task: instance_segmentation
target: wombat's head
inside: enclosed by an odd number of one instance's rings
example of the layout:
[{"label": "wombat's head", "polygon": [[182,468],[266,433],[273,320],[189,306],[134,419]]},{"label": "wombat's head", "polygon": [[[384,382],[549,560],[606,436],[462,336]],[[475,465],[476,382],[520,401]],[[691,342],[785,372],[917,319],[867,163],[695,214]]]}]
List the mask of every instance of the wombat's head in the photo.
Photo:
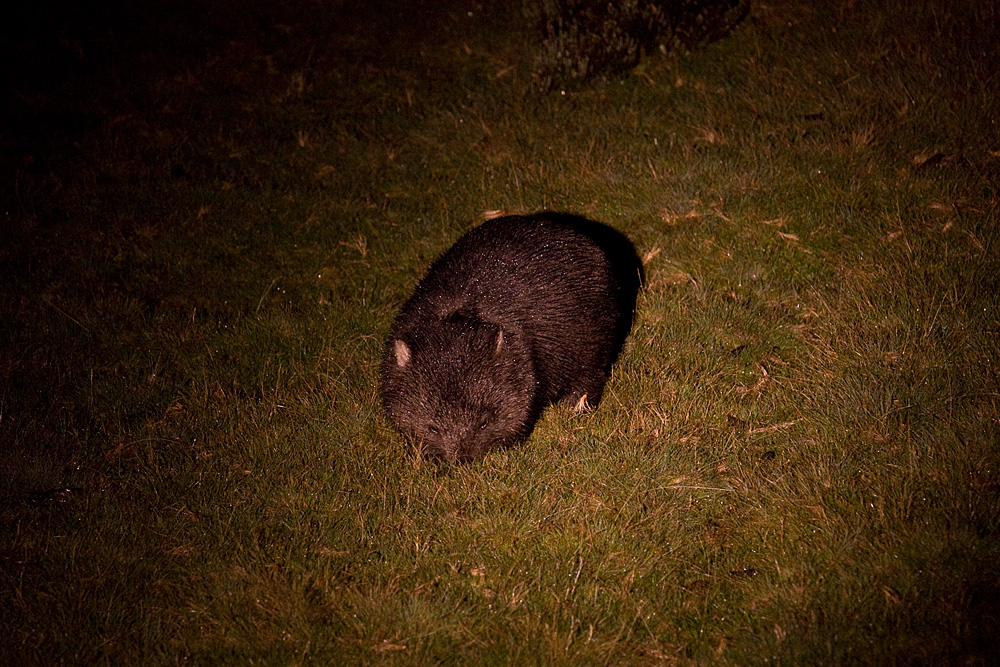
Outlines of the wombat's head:
[{"label": "wombat's head", "polygon": [[490,450],[510,445],[527,438],[538,415],[536,381],[530,353],[517,334],[475,317],[452,315],[398,334],[386,342],[382,371],[382,394],[386,411],[399,430],[416,446],[421,455],[437,461],[457,462],[479,458]]}]

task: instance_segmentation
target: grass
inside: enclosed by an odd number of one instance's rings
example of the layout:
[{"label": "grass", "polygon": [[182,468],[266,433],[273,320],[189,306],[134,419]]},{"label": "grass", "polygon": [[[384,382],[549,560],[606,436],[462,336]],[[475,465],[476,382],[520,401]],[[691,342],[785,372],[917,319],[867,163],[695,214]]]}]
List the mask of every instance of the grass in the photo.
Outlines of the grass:
[{"label": "grass", "polygon": [[[0,335],[0,661],[6,664],[114,663],[423,664],[990,664],[1000,628],[1000,463],[998,195],[997,9],[981,3],[761,3],[729,38],[684,57],[649,59],[627,80],[572,93],[538,94],[516,8],[462,4],[368,9],[261,1],[242,6],[152,5],[148,13],[104,3],[68,14],[36,8],[3,37],[12,71],[4,96]],[[380,411],[376,388],[380,345],[394,314],[432,259],[487,211],[570,210],[614,225],[634,239],[647,265],[636,325],[598,412],[584,417],[550,409],[525,446],[445,471],[415,461]]]}]

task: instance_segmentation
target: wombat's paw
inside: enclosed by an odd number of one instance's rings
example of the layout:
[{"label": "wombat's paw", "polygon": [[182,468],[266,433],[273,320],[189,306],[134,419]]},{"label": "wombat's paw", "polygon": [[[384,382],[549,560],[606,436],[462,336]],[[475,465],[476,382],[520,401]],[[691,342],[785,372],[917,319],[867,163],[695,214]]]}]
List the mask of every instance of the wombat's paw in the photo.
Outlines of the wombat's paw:
[{"label": "wombat's paw", "polygon": [[584,392],[572,405],[572,411],[577,414],[583,413],[592,410],[592,406],[587,401],[588,395]]}]

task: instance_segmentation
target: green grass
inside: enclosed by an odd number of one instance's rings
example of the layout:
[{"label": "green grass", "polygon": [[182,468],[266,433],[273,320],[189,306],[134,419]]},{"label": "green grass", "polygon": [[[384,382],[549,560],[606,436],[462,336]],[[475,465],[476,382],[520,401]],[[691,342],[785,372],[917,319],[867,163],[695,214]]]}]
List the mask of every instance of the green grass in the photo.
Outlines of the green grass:
[{"label": "green grass", "polygon": [[[76,16],[40,12],[3,38],[9,61],[22,63],[4,93],[0,348],[0,661],[4,664],[158,663],[237,664],[990,664],[1000,648],[1000,326],[998,14],[988,3],[759,3],[735,34],[685,57],[648,59],[630,79],[575,93],[540,95],[532,85],[528,44],[515,8],[452,7],[357,10],[263,0],[236,8],[166,5],[142,13],[108,4]],[[570,210],[614,225],[634,239],[647,269],[635,327],[598,411],[582,417],[552,408],[524,446],[442,471],[414,459],[377,404],[377,361],[394,314],[433,258],[489,211]]]}]

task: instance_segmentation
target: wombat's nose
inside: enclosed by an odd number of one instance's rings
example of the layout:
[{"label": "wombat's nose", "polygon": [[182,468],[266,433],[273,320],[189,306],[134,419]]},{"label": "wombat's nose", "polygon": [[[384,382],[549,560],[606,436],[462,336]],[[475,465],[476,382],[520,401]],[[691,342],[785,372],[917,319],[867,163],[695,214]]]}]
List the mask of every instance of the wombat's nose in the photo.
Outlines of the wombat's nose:
[{"label": "wombat's nose", "polygon": [[469,447],[465,445],[465,438],[457,440],[454,444],[450,444],[443,448],[443,456],[446,461],[451,464],[460,463],[471,459],[468,453]]}]

